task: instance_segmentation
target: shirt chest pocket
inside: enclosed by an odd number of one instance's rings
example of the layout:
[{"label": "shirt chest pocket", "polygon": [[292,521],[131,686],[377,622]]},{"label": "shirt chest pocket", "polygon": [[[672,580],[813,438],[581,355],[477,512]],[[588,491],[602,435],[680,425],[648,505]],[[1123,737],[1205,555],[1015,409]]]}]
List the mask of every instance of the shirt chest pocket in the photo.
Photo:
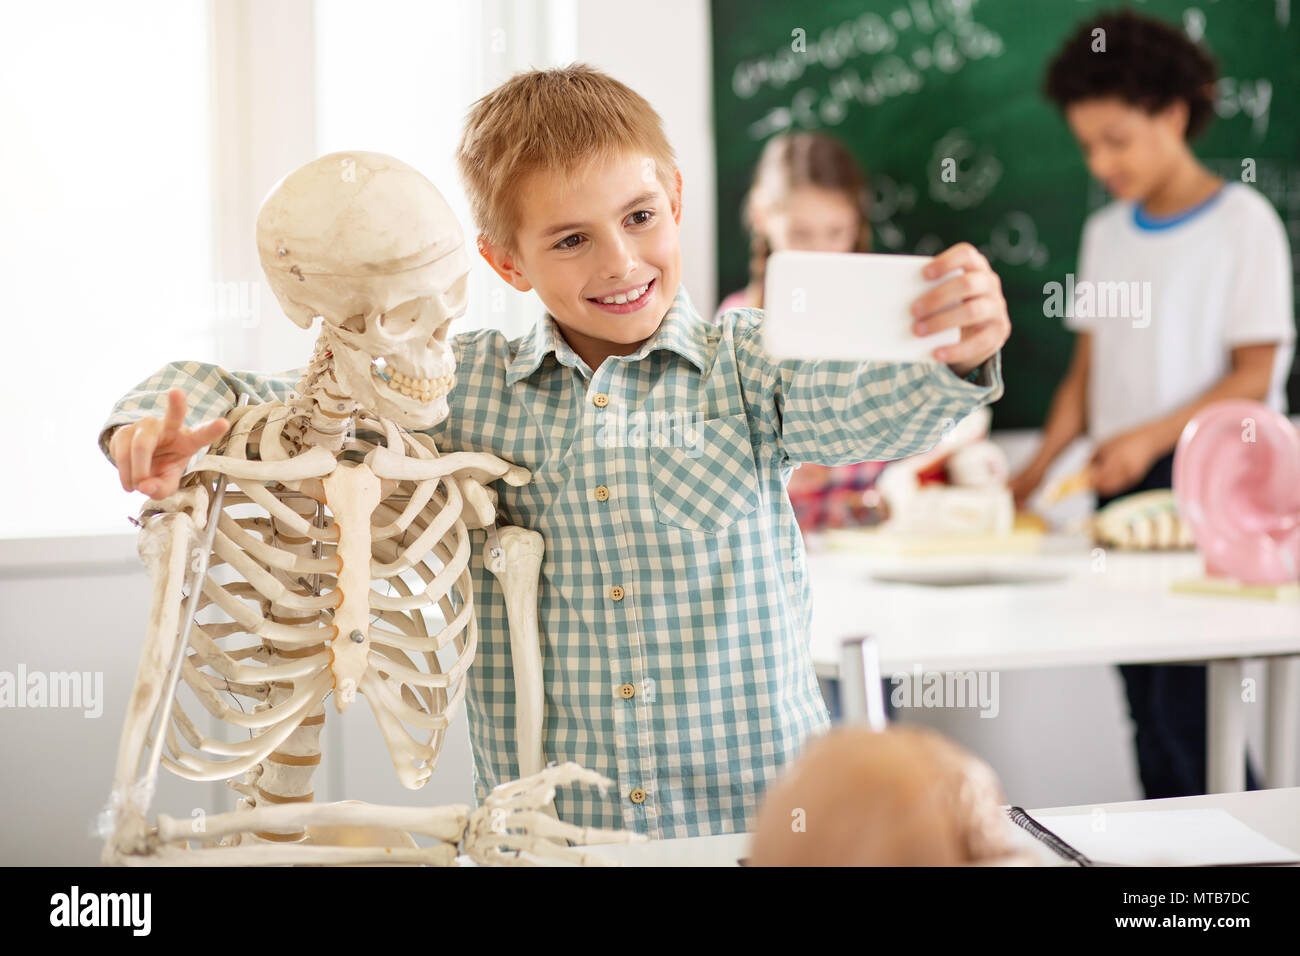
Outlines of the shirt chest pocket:
[{"label": "shirt chest pocket", "polygon": [[648,448],[651,487],[656,514],[660,523],[692,531],[710,533],[723,529],[755,511],[759,498],[759,485],[746,414],[742,413],[698,422],[694,444],[689,443],[690,435],[679,445]]}]

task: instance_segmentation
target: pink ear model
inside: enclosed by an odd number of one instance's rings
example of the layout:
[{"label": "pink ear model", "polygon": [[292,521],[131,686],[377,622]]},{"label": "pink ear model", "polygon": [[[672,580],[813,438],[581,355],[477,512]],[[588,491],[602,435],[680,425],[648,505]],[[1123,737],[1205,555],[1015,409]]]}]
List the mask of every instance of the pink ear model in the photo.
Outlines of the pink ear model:
[{"label": "pink ear model", "polygon": [[1277,585],[1300,581],[1300,434],[1284,416],[1255,401],[1229,400],[1207,407],[1188,424],[1179,439],[1173,462],[1173,488],[1179,511],[1192,527],[1208,576],[1233,578],[1244,584]]}]

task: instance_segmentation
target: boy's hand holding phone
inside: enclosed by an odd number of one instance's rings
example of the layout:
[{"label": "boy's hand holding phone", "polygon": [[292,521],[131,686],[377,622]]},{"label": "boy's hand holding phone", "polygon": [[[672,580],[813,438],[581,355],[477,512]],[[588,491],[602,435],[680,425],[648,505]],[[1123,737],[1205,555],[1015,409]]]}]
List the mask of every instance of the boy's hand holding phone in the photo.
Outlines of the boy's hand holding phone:
[{"label": "boy's hand holding phone", "polygon": [[139,490],[155,499],[165,498],[176,492],[186,464],[196,451],[212,443],[229,429],[229,424],[223,417],[193,429],[184,426],[186,398],[182,389],[171,389],[168,396],[168,409],[163,419],[148,417],[115,429],[109,443],[109,452],[118,469],[122,488],[126,491]]},{"label": "boy's hand holding phone", "polygon": [[961,378],[995,354],[1010,335],[1010,322],[999,279],[983,255],[968,243],[960,243],[930,259],[922,256],[780,251],[769,257],[765,283],[764,346],[773,357],[809,360],[832,359],[910,362],[933,360],[947,364]]},{"label": "boy's hand holding phone", "polygon": [[956,244],[935,257],[923,270],[924,278],[935,279],[957,270],[961,271],[919,297],[912,305],[913,331],[918,335],[926,335],[952,328],[961,328],[961,338],[958,343],[939,348],[932,353],[934,358],[949,365],[955,374],[963,377],[997,352],[1009,337],[1011,328],[1007,305],[1002,293],[1001,282],[986,258],[971,243]]}]

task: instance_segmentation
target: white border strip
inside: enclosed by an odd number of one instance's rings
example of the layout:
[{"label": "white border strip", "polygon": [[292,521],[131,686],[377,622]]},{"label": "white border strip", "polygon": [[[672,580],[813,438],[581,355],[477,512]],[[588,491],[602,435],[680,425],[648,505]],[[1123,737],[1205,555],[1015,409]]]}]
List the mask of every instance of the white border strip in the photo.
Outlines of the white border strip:
[{"label": "white border strip", "polygon": [[136,536],[132,534],[0,539],[0,580],[43,577],[93,575],[146,574],[136,549]]}]

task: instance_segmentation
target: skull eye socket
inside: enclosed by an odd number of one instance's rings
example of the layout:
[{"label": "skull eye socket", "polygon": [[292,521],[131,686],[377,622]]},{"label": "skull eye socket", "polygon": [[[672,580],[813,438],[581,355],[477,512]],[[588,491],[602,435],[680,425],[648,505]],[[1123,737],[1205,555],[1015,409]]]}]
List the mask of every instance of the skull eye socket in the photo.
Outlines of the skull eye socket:
[{"label": "skull eye socket", "polygon": [[403,303],[379,317],[380,324],[384,331],[391,334],[399,334],[407,330],[416,323],[419,318],[422,301],[417,298]]},{"label": "skull eye socket", "polygon": [[470,273],[466,272],[449,287],[443,297],[444,304],[450,314],[455,314],[465,308],[467,301],[469,278]]}]

